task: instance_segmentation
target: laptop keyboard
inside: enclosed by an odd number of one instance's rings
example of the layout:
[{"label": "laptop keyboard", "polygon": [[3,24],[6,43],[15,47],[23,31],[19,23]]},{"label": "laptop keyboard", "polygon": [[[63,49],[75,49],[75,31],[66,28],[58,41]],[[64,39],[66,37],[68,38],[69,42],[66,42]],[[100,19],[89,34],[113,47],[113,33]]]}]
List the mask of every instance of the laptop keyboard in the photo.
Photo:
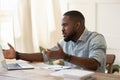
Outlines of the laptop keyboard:
[{"label": "laptop keyboard", "polygon": [[6,64],[8,65],[8,69],[18,69],[22,67],[20,65],[16,63],[11,63],[13,64]]}]

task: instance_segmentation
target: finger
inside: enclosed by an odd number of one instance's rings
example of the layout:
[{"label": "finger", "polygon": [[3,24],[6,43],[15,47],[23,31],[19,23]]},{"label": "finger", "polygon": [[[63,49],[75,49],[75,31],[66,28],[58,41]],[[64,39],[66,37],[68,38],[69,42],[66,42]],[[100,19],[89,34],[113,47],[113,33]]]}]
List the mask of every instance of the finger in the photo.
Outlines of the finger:
[{"label": "finger", "polygon": [[47,54],[47,50],[44,50],[43,53],[46,54]]},{"label": "finger", "polygon": [[47,51],[52,51],[49,49],[47,49]]},{"label": "finger", "polygon": [[50,50],[49,51],[48,49],[44,51],[45,54],[49,54]]},{"label": "finger", "polygon": [[8,43],[9,47],[12,48],[13,48],[11,44]]},{"label": "finger", "polygon": [[49,51],[47,50],[45,50],[44,53],[47,57],[50,57]]}]

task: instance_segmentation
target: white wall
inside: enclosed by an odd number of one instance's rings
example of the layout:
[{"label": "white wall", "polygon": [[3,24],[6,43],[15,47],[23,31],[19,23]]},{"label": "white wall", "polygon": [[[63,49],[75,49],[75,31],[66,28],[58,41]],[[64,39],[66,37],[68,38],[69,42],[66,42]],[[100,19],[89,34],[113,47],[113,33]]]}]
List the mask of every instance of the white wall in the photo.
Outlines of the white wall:
[{"label": "white wall", "polygon": [[115,63],[120,64],[120,59],[119,61],[120,55],[120,30],[119,32],[120,28],[120,0],[68,0],[69,7],[67,8],[70,10],[77,10],[81,11],[84,15],[86,20],[86,26],[89,30],[94,31],[96,31],[103,34],[105,36],[107,44],[108,49],[107,50],[107,54],[115,54],[116,56],[116,58]]}]

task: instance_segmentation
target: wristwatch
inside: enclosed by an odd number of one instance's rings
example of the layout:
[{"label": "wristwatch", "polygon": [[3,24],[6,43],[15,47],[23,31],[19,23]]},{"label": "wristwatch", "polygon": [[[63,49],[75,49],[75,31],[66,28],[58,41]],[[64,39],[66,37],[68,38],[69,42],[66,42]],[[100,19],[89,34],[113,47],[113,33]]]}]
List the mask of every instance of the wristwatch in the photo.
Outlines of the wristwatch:
[{"label": "wristwatch", "polygon": [[16,60],[20,59],[20,54],[17,50],[15,53],[16,53]]},{"label": "wristwatch", "polygon": [[70,62],[72,57],[73,56],[69,54],[65,54],[64,60],[68,62]]}]

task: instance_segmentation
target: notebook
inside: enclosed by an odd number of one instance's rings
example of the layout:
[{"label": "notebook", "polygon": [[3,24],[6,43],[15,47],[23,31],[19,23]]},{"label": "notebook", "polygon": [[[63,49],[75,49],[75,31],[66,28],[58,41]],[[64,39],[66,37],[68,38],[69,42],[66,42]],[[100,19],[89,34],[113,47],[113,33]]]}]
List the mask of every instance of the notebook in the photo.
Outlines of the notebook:
[{"label": "notebook", "polygon": [[27,62],[28,61],[18,60],[14,62],[6,62],[6,61],[3,54],[1,46],[0,47],[0,62],[4,68],[6,68],[8,70],[17,70],[30,69],[34,69],[34,67]]}]

